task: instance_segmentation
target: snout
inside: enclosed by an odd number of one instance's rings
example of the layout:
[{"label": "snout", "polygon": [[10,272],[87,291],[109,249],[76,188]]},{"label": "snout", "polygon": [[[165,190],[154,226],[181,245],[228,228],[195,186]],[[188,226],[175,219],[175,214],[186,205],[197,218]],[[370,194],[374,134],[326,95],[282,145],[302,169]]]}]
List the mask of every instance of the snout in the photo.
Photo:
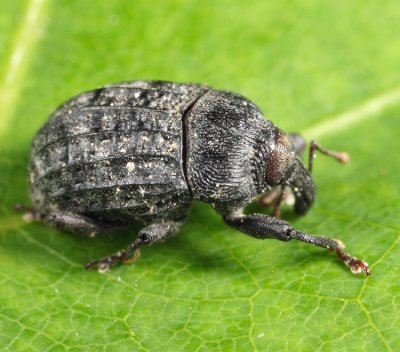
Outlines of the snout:
[{"label": "snout", "polygon": [[314,183],[311,176],[310,172],[306,169],[300,160],[298,160],[295,170],[291,178],[290,185],[295,196],[295,201],[294,210],[297,215],[302,215],[306,214],[314,202],[316,192]]},{"label": "snout", "polygon": [[310,187],[305,187],[304,189],[298,190],[293,189],[293,191],[295,195],[295,199],[294,210],[297,215],[302,215],[306,214],[314,202],[315,196],[315,189]]}]

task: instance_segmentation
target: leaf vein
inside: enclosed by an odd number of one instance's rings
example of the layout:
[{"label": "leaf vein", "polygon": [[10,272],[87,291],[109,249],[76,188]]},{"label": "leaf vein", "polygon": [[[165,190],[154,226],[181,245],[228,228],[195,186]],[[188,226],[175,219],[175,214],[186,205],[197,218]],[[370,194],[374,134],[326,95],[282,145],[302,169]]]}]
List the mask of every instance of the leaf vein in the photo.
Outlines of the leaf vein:
[{"label": "leaf vein", "polygon": [[384,111],[390,107],[400,104],[400,87],[398,87],[379,95],[374,96],[362,103],[339,114],[326,119],[322,122],[311,127],[303,131],[303,135],[308,139],[319,137],[326,135],[330,135],[344,129],[346,129],[369,118],[376,118]]}]

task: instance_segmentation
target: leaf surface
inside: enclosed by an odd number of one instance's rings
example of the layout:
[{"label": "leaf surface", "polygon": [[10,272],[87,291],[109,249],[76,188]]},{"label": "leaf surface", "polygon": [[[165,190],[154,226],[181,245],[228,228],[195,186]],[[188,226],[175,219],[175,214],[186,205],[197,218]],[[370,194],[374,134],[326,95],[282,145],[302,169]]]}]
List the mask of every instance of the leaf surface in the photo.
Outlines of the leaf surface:
[{"label": "leaf surface", "polygon": [[[55,2],[36,0],[10,2],[0,0],[0,238],[0,349],[14,351],[178,351],[294,351],[395,351],[399,349],[400,307],[399,187],[400,85],[399,6],[397,1],[369,2],[326,2],[301,0],[272,2],[188,1],[81,1]],[[135,235],[135,230],[88,240],[57,231],[40,224],[26,223],[11,210],[15,203],[29,203],[27,184],[27,165],[30,141],[54,108],[72,95],[111,82],[136,79],[157,79],[206,83],[217,88],[236,91],[252,99],[272,121],[287,131],[299,131],[333,149],[348,150],[353,160],[345,168],[320,156],[316,161],[314,175],[318,188],[317,203],[305,218],[295,218],[285,212],[294,226],[311,233],[324,234],[343,240],[351,253],[368,261],[374,274],[368,279],[351,275],[332,254],[305,244],[255,240],[227,227],[210,206],[195,202],[189,220],[179,234],[167,243],[143,249],[141,259],[135,265],[118,267],[103,275],[83,270],[84,262],[125,247]]]}]

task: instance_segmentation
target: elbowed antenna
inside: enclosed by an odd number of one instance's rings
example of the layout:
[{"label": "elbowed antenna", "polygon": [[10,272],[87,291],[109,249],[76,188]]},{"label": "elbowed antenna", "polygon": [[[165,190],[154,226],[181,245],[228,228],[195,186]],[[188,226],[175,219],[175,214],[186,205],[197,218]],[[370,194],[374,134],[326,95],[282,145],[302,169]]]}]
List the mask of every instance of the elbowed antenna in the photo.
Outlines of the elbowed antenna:
[{"label": "elbowed antenna", "polygon": [[340,152],[323,148],[319,143],[314,140],[312,140],[310,144],[309,153],[309,161],[308,170],[310,173],[312,172],[313,164],[314,159],[316,155],[316,151],[318,151],[323,154],[332,158],[343,164],[347,164],[350,160],[348,153],[342,151]]}]

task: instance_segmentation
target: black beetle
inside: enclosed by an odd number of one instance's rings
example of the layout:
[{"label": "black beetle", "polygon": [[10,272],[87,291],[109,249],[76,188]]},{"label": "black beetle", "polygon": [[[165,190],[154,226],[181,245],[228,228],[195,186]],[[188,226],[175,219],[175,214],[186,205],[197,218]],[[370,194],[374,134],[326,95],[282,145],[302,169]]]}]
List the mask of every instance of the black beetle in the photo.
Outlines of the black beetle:
[{"label": "black beetle", "polygon": [[[315,188],[310,172],[298,157],[305,145],[300,135],[288,135],[267,120],[252,102],[240,95],[197,84],[185,84],[157,81],[135,81],[110,85],[78,95],[60,106],[36,135],[32,143],[29,171],[30,195],[34,208],[21,207],[29,218],[41,221],[60,229],[91,236],[128,225],[138,220],[146,224],[128,248],[110,256],[87,263],[86,268],[98,267],[102,272],[115,264],[131,259],[141,246],[164,241],[177,233],[184,222],[193,199],[212,204],[227,224],[255,238],[264,239],[270,238],[286,241],[295,239],[335,251],[352,272],[371,274],[366,263],[343,252],[344,245],[339,241],[298,231],[288,223],[275,217],[261,214],[244,215],[243,208],[258,197],[265,203],[273,202],[278,211],[285,189],[290,189],[295,198],[294,209],[296,214],[305,214],[314,202]],[[310,170],[314,151],[318,149],[337,158],[342,157],[313,143],[310,149]]]}]

